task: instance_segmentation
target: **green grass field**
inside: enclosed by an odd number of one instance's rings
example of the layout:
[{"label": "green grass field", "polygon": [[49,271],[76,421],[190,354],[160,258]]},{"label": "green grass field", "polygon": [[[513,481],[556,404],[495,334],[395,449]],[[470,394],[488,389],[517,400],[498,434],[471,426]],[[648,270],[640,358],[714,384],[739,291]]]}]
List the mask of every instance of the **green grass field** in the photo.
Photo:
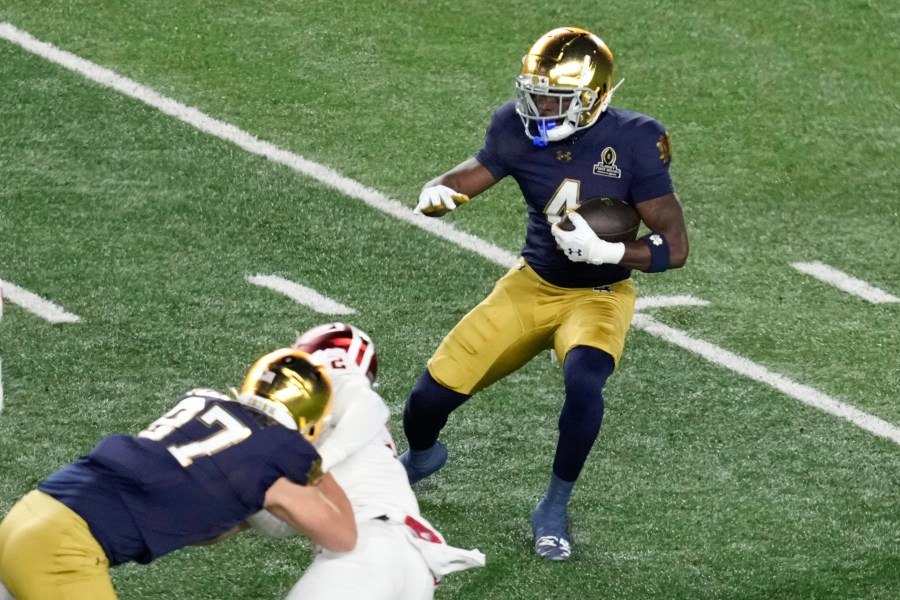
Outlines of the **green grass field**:
[{"label": "green grass field", "polygon": [[[709,304],[645,309],[630,334],[623,362],[607,388],[607,420],[572,502],[575,556],[566,564],[547,564],[532,556],[528,516],[548,480],[562,389],[560,370],[543,356],[456,411],[442,437],[452,450],[449,466],[416,489],[424,513],[455,545],[484,550],[488,567],[447,576],[436,593],[440,599],[895,599],[900,597],[900,302],[873,303],[796,270],[791,264],[820,262],[900,297],[900,77],[900,4],[886,0],[712,1],[702,3],[486,2],[238,2],[2,0],[0,30],[24,32],[311,162],[318,179],[211,134],[0,37],[0,279],[7,299],[0,327],[0,514],[52,471],[86,451],[105,433],[143,429],[188,388],[237,386],[253,360],[309,326],[335,319],[245,280],[255,274],[273,274],[301,284],[356,310],[348,319],[370,332],[379,348],[381,391],[392,409],[395,435],[402,448],[400,413],[406,396],[441,337],[490,290],[504,265],[360,200],[379,194],[410,212],[422,183],[477,152],[493,107],[511,97],[522,54],[541,33],[559,25],[579,25],[599,33],[614,51],[623,83],[613,104],[654,115],[670,129],[674,154],[672,170],[692,236],[692,255],[684,269],[659,275],[636,274],[640,297],[689,296]],[[312,558],[307,543],[244,534],[219,545],[180,551],[149,565],[115,568],[114,581],[122,599],[281,599]],[[505,181],[443,221],[514,257],[524,233],[524,210],[515,184]],[[9,299],[14,284],[80,317],[77,322],[52,323]],[[848,419],[813,407],[831,402],[863,411]],[[364,187],[351,194],[326,167]]]}]

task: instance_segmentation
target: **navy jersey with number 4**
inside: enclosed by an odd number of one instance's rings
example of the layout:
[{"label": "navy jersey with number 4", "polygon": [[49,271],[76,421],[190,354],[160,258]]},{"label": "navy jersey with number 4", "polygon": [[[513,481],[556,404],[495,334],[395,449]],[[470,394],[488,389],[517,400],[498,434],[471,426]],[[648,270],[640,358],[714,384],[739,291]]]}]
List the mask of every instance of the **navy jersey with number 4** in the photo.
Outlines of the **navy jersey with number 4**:
[{"label": "navy jersey with number 4", "polygon": [[113,566],[131,561],[147,563],[171,551],[219,536],[261,509],[267,489],[282,475],[301,485],[319,475],[320,459],[314,447],[299,434],[262,413],[211,390],[194,390],[181,397],[177,406],[136,436],[118,434],[103,438],[91,452],[53,474],[37,487],[83,517]]},{"label": "navy jersey with number 4", "polygon": [[527,205],[528,221],[522,256],[544,280],[561,287],[592,287],[609,284],[630,277],[630,270],[618,265],[595,265],[571,262],[558,248],[549,228],[578,202],[597,197],[611,197],[635,204],[671,193],[674,189],[669,173],[670,152],[668,135],[662,125],[648,116],[635,112],[612,108],[607,109],[594,125],[558,142],[542,147],[536,146],[525,134],[522,122],[516,113],[514,103],[510,102],[497,108],[487,130],[485,144],[475,157],[497,180],[509,175],[518,183]]}]

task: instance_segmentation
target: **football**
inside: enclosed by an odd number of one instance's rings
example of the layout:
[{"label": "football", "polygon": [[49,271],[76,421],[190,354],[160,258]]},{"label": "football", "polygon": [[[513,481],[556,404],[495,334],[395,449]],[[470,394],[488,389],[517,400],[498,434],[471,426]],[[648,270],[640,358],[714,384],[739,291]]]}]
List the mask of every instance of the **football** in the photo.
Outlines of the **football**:
[{"label": "football", "polygon": [[[641,220],[637,212],[630,204],[617,199],[606,197],[598,197],[583,201],[574,208],[575,212],[582,216],[599,238],[609,242],[635,241]],[[559,221],[560,228],[567,231],[575,229],[567,215]]]}]

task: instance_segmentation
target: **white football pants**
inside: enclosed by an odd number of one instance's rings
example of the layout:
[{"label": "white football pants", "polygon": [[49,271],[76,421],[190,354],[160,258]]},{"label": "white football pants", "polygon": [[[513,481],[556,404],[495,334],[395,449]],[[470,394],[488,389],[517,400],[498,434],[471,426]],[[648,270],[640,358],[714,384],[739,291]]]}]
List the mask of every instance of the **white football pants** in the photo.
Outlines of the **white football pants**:
[{"label": "white football pants", "polygon": [[405,600],[433,600],[435,587],[434,578],[421,555],[408,540],[404,525],[378,520],[370,520],[358,525],[358,540],[355,549],[346,553],[338,553],[322,550],[289,593],[286,600]]}]

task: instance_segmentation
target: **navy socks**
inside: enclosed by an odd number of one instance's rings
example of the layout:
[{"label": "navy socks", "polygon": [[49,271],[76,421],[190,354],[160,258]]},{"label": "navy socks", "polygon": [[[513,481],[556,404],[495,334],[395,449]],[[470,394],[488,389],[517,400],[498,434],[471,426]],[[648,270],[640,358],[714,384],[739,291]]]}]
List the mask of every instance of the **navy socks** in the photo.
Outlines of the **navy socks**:
[{"label": "navy socks", "polygon": [[604,401],[602,391],[605,384],[615,367],[614,359],[609,354],[594,348],[579,345],[567,354],[564,365],[565,401],[559,417],[559,437],[553,464],[553,472],[560,480],[573,482],[577,480],[600,430],[604,414]]},{"label": "navy socks", "polygon": [[410,394],[404,407],[403,416],[403,428],[411,450],[426,450],[433,447],[437,440],[439,433],[446,423],[450,413],[464,403],[471,396],[450,390],[438,383],[426,369],[420,377]]}]

